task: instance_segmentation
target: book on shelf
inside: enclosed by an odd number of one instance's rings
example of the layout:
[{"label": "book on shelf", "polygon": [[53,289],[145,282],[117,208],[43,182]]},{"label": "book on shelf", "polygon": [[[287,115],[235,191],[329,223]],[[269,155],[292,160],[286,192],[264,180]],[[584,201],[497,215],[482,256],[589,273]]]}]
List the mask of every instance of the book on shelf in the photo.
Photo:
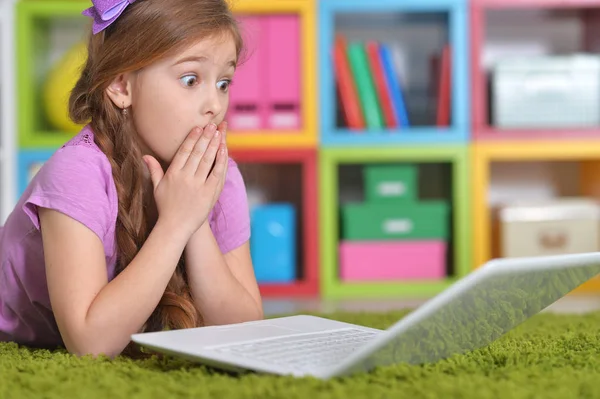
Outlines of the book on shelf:
[{"label": "book on shelf", "polygon": [[347,55],[347,44],[345,38],[337,36],[334,47],[334,74],[336,81],[336,87],[339,93],[340,102],[343,116],[348,127],[355,130],[361,130],[365,128],[365,123],[363,115],[360,108],[357,90],[355,83],[353,79]]},{"label": "book on shelf", "polygon": [[408,113],[406,104],[399,76],[396,70],[391,50],[389,46],[385,45],[380,45],[380,55],[391,99],[392,106],[398,122],[398,126],[401,128],[408,128],[410,125]]},{"label": "book on shelf", "polygon": [[450,113],[451,69],[451,54],[449,45],[445,45],[441,54],[441,60],[439,64],[439,68],[435,75],[439,76],[437,92],[437,105],[436,122],[437,126],[448,126],[450,123]]},{"label": "book on shelf", "polygon": [[372,129],[379,129],[383,127],[383,119],[379,104],[371,69],[369,65],[364,45],[361,43],[349,43],[347,47],[347,55],[349,60],[353,78],[355,80],[359,96],[359,102],[365,118],[367,128]]},{"label": "book on shelf", "polygon": [[[342,116],[341,121],[348,130],[360,131],[401,130],[408,129],[411,125],[403,83],[397,66],[394,61],[392,45],[372,40],[349,42],[342,34],[336,34],[333,52],[333,62],[337,99]],[[436,110],[433,124],[440,127],[447,127],[450,123],[451,81],[451,47],[445,44],[440,54],[435,56],[430,67],[432,71],[432,84],[435,88]]]},{"label": "book on shelf", "polygon": [[380,53],[380,45],[375,41],[370,41],[365,44],[368,57],[370,70],[375,84],[376,93],[379,100],[380,107],[384,118],[385,126],[391,129],[398,127],[399,125],[391,103],[390,89],[387,77],[383,68],[383,64]]}]

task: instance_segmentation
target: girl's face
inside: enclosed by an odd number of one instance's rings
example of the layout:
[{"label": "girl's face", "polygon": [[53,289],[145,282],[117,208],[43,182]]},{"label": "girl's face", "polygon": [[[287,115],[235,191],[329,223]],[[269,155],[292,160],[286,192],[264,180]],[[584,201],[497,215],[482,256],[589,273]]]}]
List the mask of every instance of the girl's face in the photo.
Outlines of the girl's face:
[{"label": "girl's face", "polygon": [[199,41],[184,51],[162,60],[134,73],[124,75],[115,81],[108,89],[109,94],[118,107],[128,107],[137,131],[143,153],[155,156],[159,162],[168,164],[185,138],[195,126],[204,127],[211,123],[219,124],[224,119],[229,103],[229,87],[235,71],[236,63],[236,47],[231,35],[226,34]]}]

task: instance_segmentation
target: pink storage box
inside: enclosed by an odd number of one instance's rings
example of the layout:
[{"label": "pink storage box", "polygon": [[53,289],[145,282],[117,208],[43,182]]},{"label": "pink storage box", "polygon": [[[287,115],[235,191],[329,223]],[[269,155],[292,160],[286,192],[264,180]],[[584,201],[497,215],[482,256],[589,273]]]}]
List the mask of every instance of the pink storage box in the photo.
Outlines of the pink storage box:
[{"label": "pink storage box", "polygon": [[230,100],[227,115],[228,126],[230,130],[258,130],[266,127],[263,118],[264,106],[262,98],[265,84],[263,70],[262,60],[265,56],[265,34],[262,16],[239,16],[241,33],[251,56],[237,68],[234,79],[235,83],[230,87]]},{"label": "pink storage box", "polygon": [[446,274],[446,242],[437,240],[422,241],[342,241],[339,246],[340,264],[340,278],[347,281],[354,280],[412,280],[443,279]]},{"label": "pink storage box", "polygon": [[300,53],[300,21],[298,15],[273,15],[265,17],[266,47],[265,56],[266,84],[265,99],[267,104],[264,108],[267,113],[265,117],[266,123],[269,128],[287,130],[300,128],[300,66],[301,62]]}]

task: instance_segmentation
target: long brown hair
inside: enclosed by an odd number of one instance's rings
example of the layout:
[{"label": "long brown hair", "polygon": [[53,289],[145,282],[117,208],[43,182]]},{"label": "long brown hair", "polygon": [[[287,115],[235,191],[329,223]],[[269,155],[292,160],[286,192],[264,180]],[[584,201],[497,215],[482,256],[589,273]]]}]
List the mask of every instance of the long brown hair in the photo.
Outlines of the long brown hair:
[{"label": "long brown hair", "polygon": [[[118,196],[118,210],[116,237],[118,255],[116,269],[119,274],[135,257],[149,234],[151,227],[145,205],[149,199],[143,188],[143,164],[141,151],[136,141],[136,134],[131,117],[125,116],[106,94],[106,89],[116,77],[123,73],[137,71],[200,40],[223,34],[231,34],[235,42],[238,59],[242,50],[242,39],[235,20],[225,0],[138,0],[128,6],[118,19],[105,30],[95,35],[90,34],[87,60],[81,75],[70,96],[69,109],[71,119],[78,124],[90,123],[95,137],[95,142],[109,159]],[[144,331],[198,327],[202,324],[202,318],[193,303],[182,257],[157,307],[145,325]]]}]

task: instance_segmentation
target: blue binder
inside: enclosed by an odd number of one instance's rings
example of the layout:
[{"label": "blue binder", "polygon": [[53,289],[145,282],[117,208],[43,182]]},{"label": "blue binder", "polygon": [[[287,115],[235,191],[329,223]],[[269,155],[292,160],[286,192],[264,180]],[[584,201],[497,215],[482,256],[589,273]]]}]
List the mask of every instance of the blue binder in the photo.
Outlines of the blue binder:
[{"label": "blue binder", "polygon": [[282,203],[271,203],[253,207],[251,211],[251,231],[250,246],[256,279],[260,283],[290,283],[296,279],[296,210],[292,204]]}]

